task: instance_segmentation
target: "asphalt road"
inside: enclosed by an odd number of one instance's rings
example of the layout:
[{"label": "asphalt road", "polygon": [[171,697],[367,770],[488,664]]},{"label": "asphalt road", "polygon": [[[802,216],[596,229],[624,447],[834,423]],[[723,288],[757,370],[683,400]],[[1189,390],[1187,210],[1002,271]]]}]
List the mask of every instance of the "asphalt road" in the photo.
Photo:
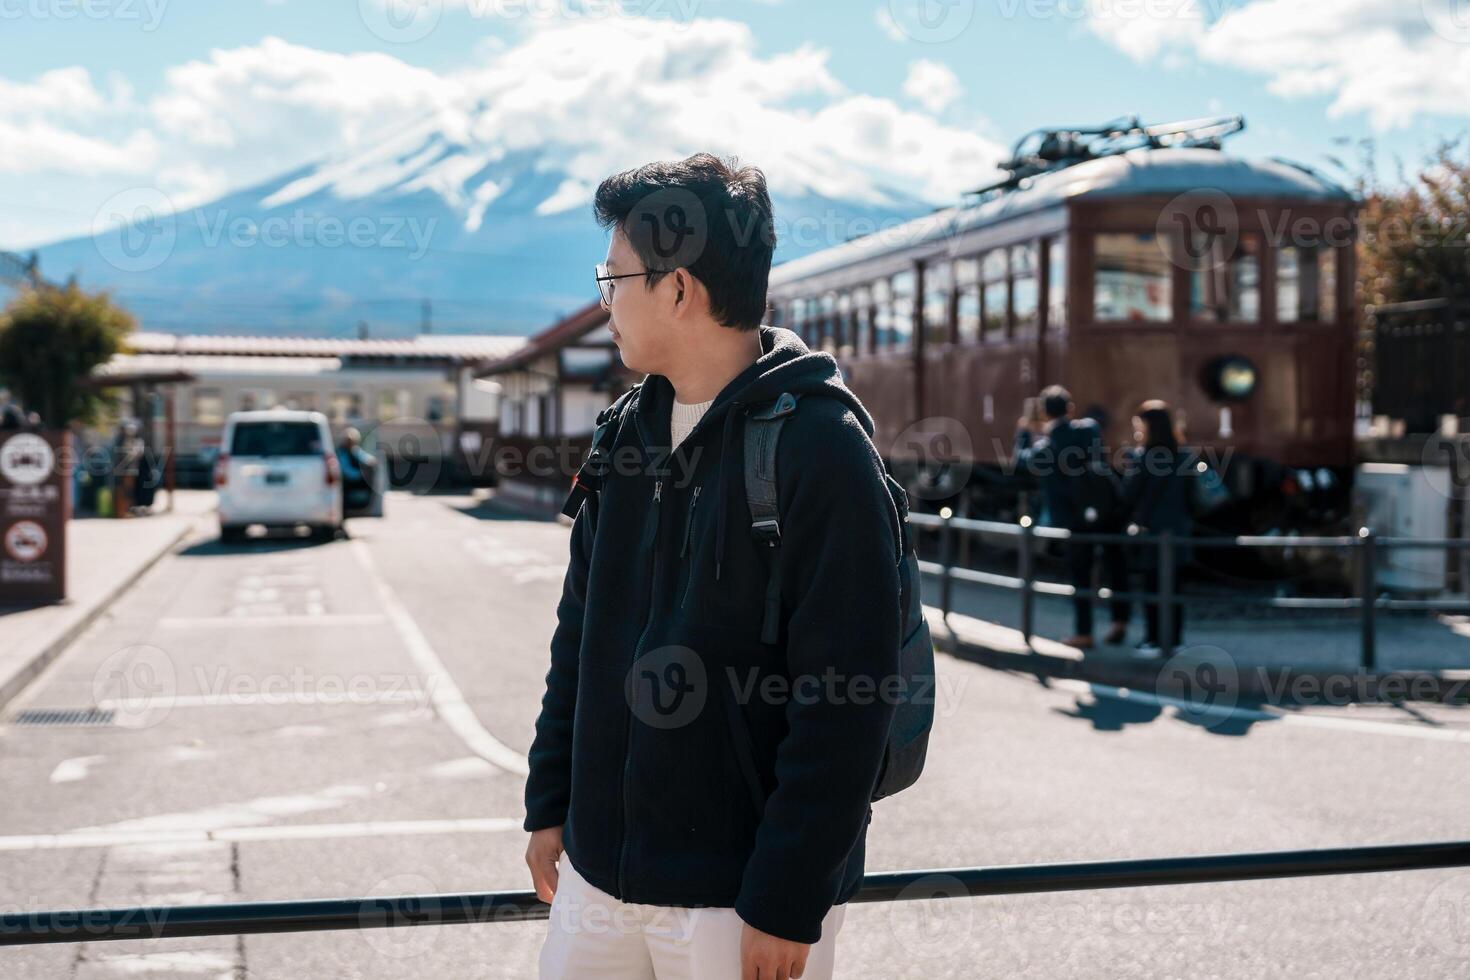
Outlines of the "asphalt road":
[{"label": "asphalt road", "polygon": [[[350,521],[351,538],[322,545],[280,540],[224,547],[205,534],[159,564],[8,710],[0,741],[0,900],[6,910],[527,888],[520,790],[565,563],[567,529],[463,498],[393,495],[386,520]],[[1273,720],[1246,714],[1192,719],[1122,692],[1042,685],[941,656],[940,709],[927,772],[917,787],[875,807],[868,870],[1065,861],[1470,838],[1464,771],[1470,755],[1470,712],[1338,708]],[[1462,978],[1470,974],[1470,869],[852,907],[840,938],[840,977]],[[532,977],[544,922],[0,949],[0,977]],[[16,725],[19,709],[101,707],[114,713],[105,725]]]}]

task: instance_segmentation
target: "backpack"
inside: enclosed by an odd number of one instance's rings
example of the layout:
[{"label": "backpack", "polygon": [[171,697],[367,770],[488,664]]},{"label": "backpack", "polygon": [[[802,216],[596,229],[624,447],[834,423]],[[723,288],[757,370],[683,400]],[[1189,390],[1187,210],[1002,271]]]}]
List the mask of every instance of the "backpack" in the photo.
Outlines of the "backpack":
[{"label": "backpack", "polygon": [[[914,784],[923,770],[934,713],[935,691],[934,645],[923,613],[918,562],[909,528],[907,491],[885,470],[885,482],[900,521],[900,553],[895,557],[899,567],[901,624],[897,671],[903,680],[903,693],[895,711],[885,745],[881,768],[870,801],[886,798]],[[781,582],[780,533],[776,455],[782,426],[796,408],[800,397],[785,392],[766,408],[747,411],[744,436],[744,477],[753,537],[772,549],[771,571],[766,589],[761,640],[773,644],[778,638]]]},{"label": "backpack", "polygon": [[[907,491],[885,470],[885,483],[900,520],[900,553],[894,556],[899,568],[901,625],[897,667],[904,689],[888,732],[880,771],[870,797],[874,802],[907,788],[916,782],[924,767],[936,696],[933,640],[923,613],[918,562],[909,527]],[[747,410],[744,437],[744,476],[753,536],[772,550],[771,570],[765,595],[761,639],[774,644],[779,636],[781,579],[780,534],[776,456],[781,428],[798,404],[798,396],[785,392],[766,408]],[[610,453],[626,404],[641,385],[641,381],[597,416],[591,447],[575,478],[561,513],[574,520],[585,498],[600,491],[609,469]]]}]

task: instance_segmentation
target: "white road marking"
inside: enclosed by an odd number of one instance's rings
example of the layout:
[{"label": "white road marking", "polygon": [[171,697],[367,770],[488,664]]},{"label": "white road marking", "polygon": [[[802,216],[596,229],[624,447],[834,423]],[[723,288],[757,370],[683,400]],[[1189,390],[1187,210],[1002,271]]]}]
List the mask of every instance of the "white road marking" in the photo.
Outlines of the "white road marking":
[{"label": "white road marking", "polygon": [[90,755],[92,756],[77,757],[64,760],[56,766],[50,776],[49,781],[54,784],[59,783],[81,781],[87,777],[90,767],[104,760],[106,756],[100,755]]},{"label": "white road marking", "polygon": [[0,852],[111,847],[126,845],[171,846],[209,843],[362,837],[435,835],[461,833],[499,833],[520,831],[523,820],[516,818],[464,818],[262,826],[224,827],[213,829],[105,830],[83,830],[54,834],[0,836]]},{"label": "white road marking", "polygon": [[1209,705],[1138,690],[1069,679],[1053,679],[1048,683],[1051,688],[1079,694],[1089,694],[1158,707],[1167,707],[1185,711],[1191,715],[1265,722],[1277,722],[1294,727],[1305,727],[1444,742],[1470,743],[1470,729],[1433,728],[1416,725],[1332,717],[1317,714],[1285,712],[1273,709],[1222,705]]},{"label": "white road marking", "polygon": [[[343,691],[303,691],[231,693],[191,695],[179,695],[158,698],[160,705],[172,708],[247,706],[312,706],[316,705],[424,703],[425,699],[419,692],[408,690],[383,690],[363,692]],[[101,699],[96,703],[99,709],[137,710],[137,700],[119,699]]]},{"label": "white road marking", "polygon": [[485,729],[465,699],[460,689],[418,625],[379,571],[368,547],[362,539],[353,539],[351,546],[376,588],[381,605],[400,635],[409,653],[425,676],[431,701],[437,713],[472,752],[504,770],[524,776],[529,772],[528,760],[498,740]]},{"label": "white road marking", "polygon": [[255,615],[245,611],[230,615],[207,617],[171,617],[158,619],[157,625],[167,628],[186,628],[316,626],[336,627],[377,625],[386,621],[382,614],[333,614],[317,613],[299,614]]}]

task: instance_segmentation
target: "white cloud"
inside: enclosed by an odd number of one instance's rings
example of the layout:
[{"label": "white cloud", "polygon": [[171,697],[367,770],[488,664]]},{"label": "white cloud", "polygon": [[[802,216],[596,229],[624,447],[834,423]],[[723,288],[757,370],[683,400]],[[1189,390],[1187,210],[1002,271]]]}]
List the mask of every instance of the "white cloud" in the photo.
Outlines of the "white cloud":
[{"label": "white cloud", "polygon": [[1199,0],[1155,0],[1150,4],[1124,5],[1115,0],[1091,0],[1089,27],[1138,61],[1189,55],[1204,62],[1264,75],[1272,92],[1283,97],[1330,96],[1329,113],[1334,117],[1363,112],[1379,130],[1405,126],[1421,114],[1470,115],[1470,20],[1451,12],[1455,0],[1241,0],[1207,22],[1201,11],[1212,6]]},{"label": "white cloud", "polygon": [[903,93],[932,113],[940,113],[962,94],[962,87],[955,73],[947,65],[928,59],[919,59],[911,63],[902,88]]},{"label": "white cloud", "polygon": [[888,5],[884,4],[876,8],[874,13],[875,21],[881,32],[892,41],[903,42],[911,40],[894,18]]},{"label": "white cloud", "polygon": [[[972,130],[944,126],[927,113],[845,87],[829,70],[828,52],[812,45],[761,53],[749,28],[729,20],[622,19],[611,21],[575,20],[536,26],[501,51],[481,46],[475,66],[439,75],[385,54],[325,52],[269,37],[254,45],[220,50],[165,70],[163,89],[145,105],[132,105],[140,131],[100,152],[102,110],[49,135],[57,156],[79,162],[89,155],[132,158],[181,208],[317,161],[325,161],[274,194],[268,204],[282,204],[323,189],[353,197],[391,188],[431,190],[463,214],[466,228],[478,227],[506,187],[483,188],[474,177],[485,165],[523,151],[561,175],[560,185],[539,206],[548,213],[584,206],[605,175],[641,163],[706,150],[762,166],[775,193],[817,193],[877,204],[895,187],[943,203],[985,179],[1005,150]],[[935,111],[955,99],[959,85],[942,65],[920,62],[910,74],[909,96]],[[59,105],[61,90],[72,90],[74,104],[101,106],[108,101],[77,68],[25,94],[33,106]],[[47,133],[9,134],[0,127],[0,148],[48,138]]]}]

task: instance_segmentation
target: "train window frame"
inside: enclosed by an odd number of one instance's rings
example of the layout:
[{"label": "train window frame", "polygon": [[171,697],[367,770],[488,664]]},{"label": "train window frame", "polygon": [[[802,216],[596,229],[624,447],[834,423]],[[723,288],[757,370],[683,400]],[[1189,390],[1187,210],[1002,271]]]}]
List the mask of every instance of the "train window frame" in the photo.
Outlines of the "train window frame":
[{"label": "train window frame", "polygon": [[[980,335],[982,344],[1003,343],[1011,337],[1011,303],[1009,246],[998,246],[980,254]],[[1001,307],[998,321],[992,321],[992,302]],[[992,300],[992,291],[999,291],[1001,298]]]},{"label": "train window frame", "polygon": [[848,357],[853,355],[854,346],[852,341],[853,325],[853,296],[851,290],[844,290],[837,293],[834,327],[834,349],[837,356]]},{"label": "train window frame", "polygon": [[1068,333],[1069,285],[1068,279],[1071,262],[1068,236],[1064,233],[1045,239],[1044,261],[1045,275],[1045,331],[1050,336],[1064,336]]},{"label": "train window frame", "polygon": [[831,353],[835,346],[834,328],[837,315],[837,292],[829,290],[819,298],[819,315],[817,321],[817,334],[815,348]]},{"label": "train window frame", "polygon": [[852,292],[854,317],[854,355],[860,357],[872,354],[874,347],[874,335],[872,291],[868,285],[857,286]]},{"label": "train window frame", "polygon": [[190,392],[190,416],[193,423],[203,425],[223,425],[226,418],[223,389],[217,387],[199,387]]},{"label": "train window frame", "polygon": [[[1041,291],[1041,259],[1039,243],[1035,241],[1025,241],[1008,246],[1010,330],[1010,336],[1015,339],[1034,339],[1040,335],[1042,298]],[[1027,281],[1032,283],[1032,306],[1028,317],[1024,321],[1017,301],[1019,293],[1018,282]],[[1022,276],[1017,274],[1017,255],[1029,255],[1029,275]]]},{"label": "train window frame", "polygon": [[[911,351],[915,343],[915,321],[918,314],[919,290],[918,274],[913,268],[893,274],[887,281],[891,308],[890,342],[887,349],[898,351]],[[899,286],[901,280],[908,284],[905,290],[901,292]]]},{"label": "train window frame", "polygon": [[923,294],[920,300],[920,317],[923,333],[923,342],[925,346],[949,345],[953,343],[954,262],[946,257],[936,257],[925,264],[923,274]]},{"label": "train window frame", "polygon": [[[361,391],[337,390],[330,393],[328,404],[330,420],[335,423],[342,424],[362,419],[363,396]],[[339,408],[345,409],[339,413]]]},{"label": "train window frame", "polygon": [[955,312],[954,316],[957,341],[961,346],[979,346],[982,337],[980,255],[967,255],[956,260],[954,264],[955,286]]},{"label": "train window frame", "polygon": [[[1156,229],[1105,228],[1091,232],[1088,267],[1091,297],[1091,322],[1102,327],[1171,328],[1177,324],[1178,283],[1176,273],[1180,271],[1178,259],[1177,236],[1171,232],[1160,232]],[[1099,281],[1101,246],[1104,239],[1152,239],[1162,265],[1158,279],[1163,283],[1166,293],[1162,301],[1154,305],[1166,315],[1159,317],[1102,317],[1099,308]],[[1159,238],[1165,243],[1164,248],[1157,248]]]},{"label": "train window frame", "polygon": [[[1342,280],[1342,247],[1325,243],[1305,244],[1294,242],[1284,242],[1274,249],[1275,254],[1271,260],[1273,279],[1272,312],[1278,325],[1294,328],[1331,327],[1337,324],[1341,315],[1339,292]],[[1284,280],[1282,263],[1288,252],[1306,252],[1316,255],[1316,295],[1319,303],[1314,317],[1303,316],[1303,296],[1298,286],[1295,308],[1288,317],[1284,304],[1285,292],[1281,287]],[[1324,292],[1321,287],[1325,270],[1331,288]],[[1322,309],[1323,300],[1328,308],[1325,316]]]},{"label": "train window frame", "polygon": [[[1258,327],[1265,323],[1267,309],[1266,266],[1275,261],[1262,233],[1254,232],[1242,232],[1233,244],[1235,251],[1229,258],[1199,254],[1192,248],[1183,252],[1185,293],[1184,298],[1186,323],[1193,328],[1206,329],[1225,327]],[[1226,316],[1211,315],[1210,310],[1222,311],[1220,307],[1197,307],[1198,280],[1203,271],[1218,272],[1221,263],[1232,269],[1241,257],[1253,258],[1255,262],[1254,300],[1255,316],[1235,316],[1233,309],[1224,309]],[[1223,277],[1232,291],[1227,296],[1226,303],[1234,304],[1234,279],[1230,271]],[[1218,240],[1210,243],[1210,251],[1215,252],[1215,246],[1221,244]],[[1245,255],[1248,250],[1254,254]]]}]

